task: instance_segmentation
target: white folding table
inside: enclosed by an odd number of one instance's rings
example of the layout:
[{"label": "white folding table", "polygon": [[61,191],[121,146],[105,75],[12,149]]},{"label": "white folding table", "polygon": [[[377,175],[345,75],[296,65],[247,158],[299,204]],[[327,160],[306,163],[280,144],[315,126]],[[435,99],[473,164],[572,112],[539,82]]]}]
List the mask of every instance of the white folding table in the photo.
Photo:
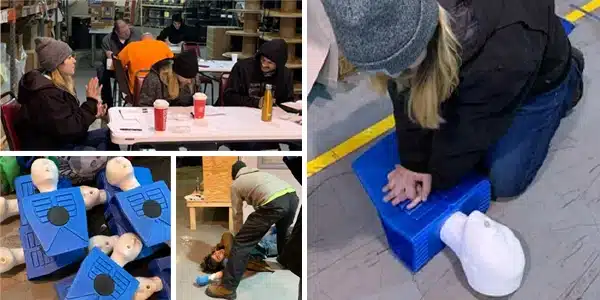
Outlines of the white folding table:
[{"label": "white folding table", "polygon": [[199,59],[198,63],[199,67],[199,72],[205,72],[224,73],[230,73],[235,63],[233,61],[221,60],[205,60]]},{"label": "white folding table", "polygon": [[278,107],[274,108],[272,122],[262,122],[261,117],[261,110],[247,107],[221,107],[207,106],[204,119],[197,120],[192,118],[193,107],[172,107],[168,108],[167,130],[163,132],[156,132],[154,126],[154,107],[113,107],[109,109],[109,127],[111,131],[111,140],[116,144],[125,145],[163,143],[257,142],[298,142],[302,140],[301,116],[287,113]]}]

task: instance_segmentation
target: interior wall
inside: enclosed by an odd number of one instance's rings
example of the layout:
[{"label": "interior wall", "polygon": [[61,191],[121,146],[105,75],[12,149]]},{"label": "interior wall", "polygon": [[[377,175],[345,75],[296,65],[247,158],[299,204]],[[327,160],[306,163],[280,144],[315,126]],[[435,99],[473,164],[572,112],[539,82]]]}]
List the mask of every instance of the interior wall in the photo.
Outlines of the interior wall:
[{"label": "interior wall", "polygon": [[[302,197],[302,188],[300,183],[295,179],[290,170],[286,167],[285,169],[267,169],[263,168],[262,171],[268,172],[289,183],[296,191],[301,201]],[[241,157],[241,161],[245,162],[248,167],[258,168],[258,157]],[[254,211],[253,207],[248,205],[244,202],[243,214],[243,218],[244,222],[245,222],[249,214]],[[298,214],[299,208],[296,214]],[[280,158],[283,159],[283,157]]]}]

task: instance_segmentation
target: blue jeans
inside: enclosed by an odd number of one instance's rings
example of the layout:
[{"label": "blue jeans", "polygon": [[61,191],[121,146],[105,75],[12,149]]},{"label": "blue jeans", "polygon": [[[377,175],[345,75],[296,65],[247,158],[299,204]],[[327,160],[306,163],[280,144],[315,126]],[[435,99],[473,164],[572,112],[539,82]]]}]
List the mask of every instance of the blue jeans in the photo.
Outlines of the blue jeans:
[{"label": "blue jeans", "polygon": [[547,155],[550,143],[562,119],[571,108],[574,94],[582,79],[581,72],[573,60],[572,67],[567,77],[559,87],[531,99],[518,109],[510,128],[507,132],[488,152],[488,160],[489,176],[495,197],[514,197],[519,195],[531,184]]},{"label": "blue jeans", "polygon": [[89,131],[85,140],[81,144],[73,145],[74,144],[67,145],[60,150],[86,151],[84,150],[95,151],[117,151],[121,149],[117,145],[112,143],[110,139],[110,130],[107,128],[102,128],[90,131]]}]

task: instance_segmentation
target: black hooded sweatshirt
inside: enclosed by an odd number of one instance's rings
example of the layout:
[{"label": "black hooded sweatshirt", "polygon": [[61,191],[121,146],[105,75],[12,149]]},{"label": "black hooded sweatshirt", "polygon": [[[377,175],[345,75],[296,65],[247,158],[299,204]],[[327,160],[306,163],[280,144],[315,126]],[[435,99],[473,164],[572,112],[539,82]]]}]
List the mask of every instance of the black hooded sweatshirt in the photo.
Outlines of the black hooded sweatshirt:
[{"label": "black hooded sweatshirt", "polygon": [[441,115],[445,120],[438,130],[426,130],[413,123],[407,116],[408,91],[400,92],[393,81],[389,81],[389,91],[393,104],[399,153],[404,167],[416,172],[431,174],[433,189],[446,189],[456,185],[467,174],[485,166],[484,160],[488,151],[507,131],[511,124],[515,111],[532,98],[555,88],[565,79],[570,68],[571,56],[571,47],[560,20],[555,14],[554,0],[526,1],[513,0],[491,1],[439,0],[440,4],[449,12],[453,19],[453,30],[461,44],[461,65],[459,75],[460,83],[451,96],[441,105]]},{"label": "black hooded sweatshirt", "polygon": [[[233,66],[229,80],[229,86],[224,92],[224,106],[234,106],[259,107],[260,98],[264,96],[265,88],[265,84],[271,84],[274,97],[275,104],[292,101],[294,101],[293,86],[293,74],[285,65],[287,61],[287,44],[284,40],[278,39],[263,44],[259,49],[255,56],[246,59],[240,60]],[[261,69],[260,59],[263,56],[276,63],[276,67],[275,74],[269,77],[265,77]]]},{"label": "black hooded sweatshirt", "polygon": [[38,70],[32,70],[24,75],[19,84],[18,102],[22,105],[19,111],[15,125],[23,150],[59,150],[69,144],[79,144],[86,138],[89,126],[95,121],[97,112],[97,100],[90,98],[80,106],[77,98],[68,92],[56,86]]},{"label": "black hooded sweatshirt", "polygon": [[191,37],[191,28],[182,23],[179,29],[177,29],[172,25],[167,27],[162,30],[157,38],[157,40],[165,41],[167,38],[171,44],[178,44],[182,42],[189,41],[195,41]]}]

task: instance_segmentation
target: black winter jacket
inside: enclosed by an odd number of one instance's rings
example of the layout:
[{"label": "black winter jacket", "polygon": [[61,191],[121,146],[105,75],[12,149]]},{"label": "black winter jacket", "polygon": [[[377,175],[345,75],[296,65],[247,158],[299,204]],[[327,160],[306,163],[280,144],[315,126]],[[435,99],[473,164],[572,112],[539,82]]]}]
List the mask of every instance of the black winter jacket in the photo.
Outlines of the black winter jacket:
[{"label": "black winter jacket", "polygon": [[559,19],[555,14],[553,0],[526,1],[514,0],[482,1],[460,0],[439,0],[440,4],[448,10],[454,20],[453,29],[462,46],[459,84],[449,99],[442,104],[441,113],[446,122],[437,130],[424,130],[410,121],[406,114],[407,92],[399,92],[395,84],[390,81],[389,90],[393,103],[399,152],[403,166],[413,171],[432,174],[433,189],[444,189],[456,185],[460,179],[480,165],[489,148],[504,135],[511,123],[515,111],[532,97],[555,88],[566,78],[570,65],[570,44]]},{"label": "black winter jacket", "polygon": [[56,86],[38,70],[32,70],[24,75],[19,84],[18,102],[22,105],[15,124],[17,133],[20,139],[23,150],[59,150],[69,144],[80,144],[87,136],[89,126],[95,121],[97,112],[97,101],[90,97],[81,106],[77,98],[68,92]]},{"label": "black winter jacket", "polygon": [[168,101],[171,106],[193,106],[193,94],[200,89],[198,87],[200,81],[199,78],[199,74],[192,82],[193,91],[189,85],[184,86],[180,85],[179,94],[177,98],[173,99],[169,99],[168,94],[168,86],[160,78],[160,70],[162,67],[173,63],[173,58],[167,58],[156,63],[152,66],[150,71],[144,79],[140,92],[139,106],[153,106],[154,101],[157,99],[163,99]]},{"label": "black winter jacket", "polygon": [[[284,40],[273,40],[262,45],[254,57],[249,58],[238,61],[233,68],[229,80],[229,86],[224,92],[224,106],[236,106],[259,107],[260,98],[264,96],[265,88],[266,83],[272,85],[275,104],[294,101],[293,86],[293,74],[285,65],[287,61],[287,45]],[[260,66],[260,59],[262,55],[276,63],[277,68],[274,75],[270,77],[265,77]]]},{"label": "black winter jacket", "polygon": [[159,35],[156,39],[159,40],[164,41],[168,39],[170,44],[178,44],[182,42],[186,42],[187,41],[192,42],[196,40],[192,36],[193,28],[188,26],[182,23],[180,27],[181,28],[177,29],[172,25],[168,26],[161,31]]}]

